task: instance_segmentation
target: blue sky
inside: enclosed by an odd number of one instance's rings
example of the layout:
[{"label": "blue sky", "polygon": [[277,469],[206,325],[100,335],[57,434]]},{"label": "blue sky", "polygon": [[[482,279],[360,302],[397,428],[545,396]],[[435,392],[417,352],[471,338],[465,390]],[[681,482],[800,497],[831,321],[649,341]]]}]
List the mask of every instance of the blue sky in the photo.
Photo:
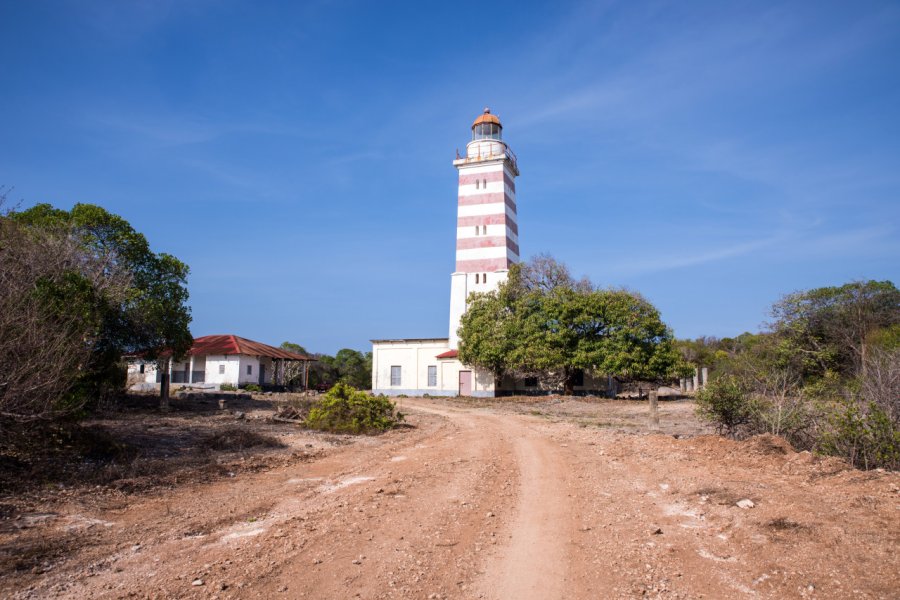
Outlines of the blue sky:
[{"label": "blue sky", "polygon": [[652,301],[679,337],[726,336],[759,329],[772,302],[791,291],[867,278],[900,282],[900,9],[896,2],[461,2],[37,1],[0,0],[0,180],[23,205],[97,203],[129,220],[160,251],[170,252],[189,264],[194,334],[233,333],[275,344],[289,340],[328,354],[342,347],[369,349],[369,338],[446,336],[455,243],[456,173],[450,161],[469,139],[471,121],[488,105],[499,115],[522,172],[516,186],[522,256],[548,252],[599,284],[634,288]]}]

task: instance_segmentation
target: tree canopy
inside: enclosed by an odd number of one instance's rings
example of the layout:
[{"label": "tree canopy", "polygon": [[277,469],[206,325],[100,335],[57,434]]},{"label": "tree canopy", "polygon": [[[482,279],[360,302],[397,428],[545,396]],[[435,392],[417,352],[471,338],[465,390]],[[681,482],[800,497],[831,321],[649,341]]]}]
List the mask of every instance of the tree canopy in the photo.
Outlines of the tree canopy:
[{"label": "tree canopy", "polygon": [[[800,291],[785,295],[773,305],[771,313],[774,318],[767,331],[720,340],[709,338],[680,342],[682,352],[713,367],[713,383],[698,394],[702,416],[716,422],[734,436],[765,432],[784,436],[797,447],[839,455],[864,468],[900,468],[900,293],[890,281],[855,281],[843,285]],[[742,420],[734,422],[734,414],[741,414]]]},{"label": "tree canopy", "polygon": [[345,348],[338,351],[335,356],[319,353],[310,353],[301,345],[290,342],[281,343],[281,348],[316,358],[316,362],[310,364],[309,383],[311,387],[325,386],[330,387],[340,381],[358,389],[369,389],[371,385],[372,352],[363,353],[356,350]]},{"label": "tree canopy", "polygon": [[682,365],[671,332],[661,320],[657,309],[638,294],[621,289],[597,289],[586,280],[574,280],[565,266],[545,254],[528,263],[511,267],[508,279],[496,292],[471,294],[466,312],[461,319],[459,353],[462,362],[487,369],[499,377],[506,373],[521,375],[540,375],[547,379],[556,379],[567,393],[572,393],[576,371],[595,371],[627,379],[664,379],[676,375]]},{"label": "tree canopy", "polygon": [[900,292],[891,281],[856,281],[840,286],[818,288],[786,295],[772,307],[772,314],[775,320],[771,329],[785,338],[803,355],[807,373],[813,375],[832,370],[848,377],[861,373],[865,367],[867,349],[874,335],[878,335],[885,329],[900,324]]},{"label": "tree canopy", "polygon": [[[76,204],[69,212],[42,203],[22,212],[11,211],[0,218],[2,224],[0,277],[8,283],[1,299],[6,317],[0,325],[0,338],[6,339],[12,354],[3,356],[4,371],[41,379],[40,367],[56,374],[40,390],[0,383],[5,406],[12,390],[16,389],[16,410],[6,414],[16,420],[47,419],[70,413],[115,391],[124,381],[119,365],[123,354],[138,353],[153,359],[166,349],[182,355],[192,344],[186,282],[188,267],[169,254],[152,252],[145,237],[123,219],[96,205]],[[28,343],[27,339],[44,339],[46,344]],[[25,372],[20,365],[31,365],[32,373]]]}]

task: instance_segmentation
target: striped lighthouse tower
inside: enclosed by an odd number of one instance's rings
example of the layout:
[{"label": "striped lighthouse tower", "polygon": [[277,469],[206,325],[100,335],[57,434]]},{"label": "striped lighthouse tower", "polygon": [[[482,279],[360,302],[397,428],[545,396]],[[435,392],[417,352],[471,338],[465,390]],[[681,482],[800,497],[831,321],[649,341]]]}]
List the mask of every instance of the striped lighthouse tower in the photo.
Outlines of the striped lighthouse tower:
[{"label": "striped lighthouse tower", "polygon": [[467,144],[465,157],[459,157],[453,163],[459,173],[456,260],[456,268],[451,277],[451,292],[449,345],[451,349],[457,348],[460,319],[466,309],[466,299],[470,293],[493,291],[507,278],[509,267],[519,261],[518,233],[515,197],[515,179],[519,174],[515,155],[502,139],[502,126],[498,117],[487,108],[472,124],[472,140]]}]

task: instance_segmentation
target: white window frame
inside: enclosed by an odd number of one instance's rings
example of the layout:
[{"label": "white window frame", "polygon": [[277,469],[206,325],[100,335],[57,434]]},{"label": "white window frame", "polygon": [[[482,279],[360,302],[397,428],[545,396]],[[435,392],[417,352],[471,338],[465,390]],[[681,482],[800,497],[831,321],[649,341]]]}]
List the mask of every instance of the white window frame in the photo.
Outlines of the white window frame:
[{"label": "white window frame", "polygon": [[398,387],[402,385],[402,367],[399,365],[392,365],[390,373],[390,383],[391,387]]},{"label": "white window frame", "polygon": [[427,368],[427,383],[428,387],[437,387],[437,365],[429,365]]}]

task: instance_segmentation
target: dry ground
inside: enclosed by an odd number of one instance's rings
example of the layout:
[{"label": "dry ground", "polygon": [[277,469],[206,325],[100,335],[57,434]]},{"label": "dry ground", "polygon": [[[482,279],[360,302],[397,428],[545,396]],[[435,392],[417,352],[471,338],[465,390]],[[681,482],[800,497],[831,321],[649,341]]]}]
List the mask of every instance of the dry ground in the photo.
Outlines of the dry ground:
[{"label": "dry ground", "polygon": [[[547,399],[500,401],[402,399],[409,426],[378,437],[354,438],[317,434],[266,420],[273,410],[266,401],[255,402],[241,421],[213,409],[177,412],[163,418],[144,411],[105,421],[104,426],[137,439],[149,461],[154,447],[185,463],[162,476],[129,472],[98,487],[79,484],[16,493],[0,500],[0,596],[16,598],[481,598],[504,599],[599,598],[900,598],[900,475],[850,470],[837,460],[796,453],[775,437],[735,442],[704,434],[688,402],[661,402],[662,434],[645,432],[646,403]],[[222,452],[209,449],[209,434],[237,426],[279,439],[285,447]],[[737,501],[752,500],[753,508],[738,508]]]}]

